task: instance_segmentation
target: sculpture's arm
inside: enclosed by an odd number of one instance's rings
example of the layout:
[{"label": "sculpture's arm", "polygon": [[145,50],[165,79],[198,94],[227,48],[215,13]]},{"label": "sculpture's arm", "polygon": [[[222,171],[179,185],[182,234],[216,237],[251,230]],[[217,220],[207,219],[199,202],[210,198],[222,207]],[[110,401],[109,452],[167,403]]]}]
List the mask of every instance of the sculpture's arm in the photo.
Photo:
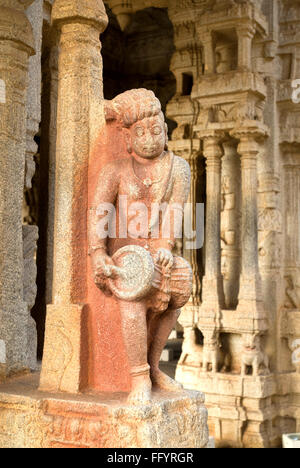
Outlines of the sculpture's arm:
[{"label": "sculpture's arm", "polygon": [[170,200],[171,220],[170,239],[164,239],[164,244],[162,247],[172,250],[175,244],[176,239],[178,239],[178,233],[182,233],[182,224],[184,207],[189,195],[191,183],[191,173],[189,164],[182,158],[176,156],[174,163],[174,171],[173,175],[174,179],[172,192]]}]

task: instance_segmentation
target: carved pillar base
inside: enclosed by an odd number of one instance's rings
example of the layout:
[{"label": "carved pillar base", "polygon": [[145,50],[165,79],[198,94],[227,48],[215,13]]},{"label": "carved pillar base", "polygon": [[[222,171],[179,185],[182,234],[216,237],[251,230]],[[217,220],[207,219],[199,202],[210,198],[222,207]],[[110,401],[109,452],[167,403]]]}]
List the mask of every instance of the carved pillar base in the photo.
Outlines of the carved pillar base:
[{"label": "carved pillar base", "polygon": [[87,342],[84,325],[87,323],[87,315],[86,310],[83,306],[71,305],[65,305],[58,306],[49,305],[47,308],[47,318],[46,325],[47,333],[45,339],[43,362],[39,389],[42,391],[78,393],[86,384],[87,378],[83,371],[87,372],[87,357],[84,351],[87,347]]}]

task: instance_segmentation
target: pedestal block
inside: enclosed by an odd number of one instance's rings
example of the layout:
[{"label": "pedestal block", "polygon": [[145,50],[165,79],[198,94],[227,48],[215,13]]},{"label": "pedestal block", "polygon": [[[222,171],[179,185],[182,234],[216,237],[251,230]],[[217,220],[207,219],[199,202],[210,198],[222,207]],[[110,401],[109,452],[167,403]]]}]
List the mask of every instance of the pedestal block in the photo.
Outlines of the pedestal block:
[{"label": "pedestal block", "polygon": [[90,394],[74,395],[59,393],[54,394],[39,392],[38,387],[38,374],[31,375],[11,380],[0,388],[0,448],[204,448],[208,445],[207,411],[204,405],[204,396],[201,392],[165,393],[154,394],[152,403],[148,406],[127,406],[126,401],[127,394]]}]

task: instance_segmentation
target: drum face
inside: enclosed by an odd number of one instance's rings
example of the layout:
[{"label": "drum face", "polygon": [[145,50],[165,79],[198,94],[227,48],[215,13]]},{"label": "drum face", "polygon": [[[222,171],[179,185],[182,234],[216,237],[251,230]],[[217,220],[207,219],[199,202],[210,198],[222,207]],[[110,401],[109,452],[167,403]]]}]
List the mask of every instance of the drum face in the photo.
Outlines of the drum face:
[{"label": "drum face", "polygon": [[122,248],[115,253],[112,258],[116,266],[121,269],[121,274],[117,278],[109,280],[109,285],[111,290],[116,297],[123,300],[134,301],[145,298],[151,289],[154,276],[154,264],[150,253],[140,246],[130,245]]}]

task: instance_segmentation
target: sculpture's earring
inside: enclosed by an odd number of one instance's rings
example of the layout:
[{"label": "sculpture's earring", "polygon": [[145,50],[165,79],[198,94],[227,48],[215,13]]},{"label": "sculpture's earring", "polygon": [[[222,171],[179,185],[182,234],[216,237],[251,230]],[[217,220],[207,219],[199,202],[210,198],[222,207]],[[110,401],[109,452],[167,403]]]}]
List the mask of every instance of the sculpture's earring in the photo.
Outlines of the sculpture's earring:
[{"label": "sculpture's earring", "polygon": [[165,135],[166,139],[165,144],[165,151],[168,151],[169,150],[168,145],[168,140],[169,142],[168,135],[168,127],[166,123],[165,126]]},{"label": "sculpture's earring", "polygon": [[127,150],[130,155],[132,152],[132,147],[128,141],[127,144]]}]

